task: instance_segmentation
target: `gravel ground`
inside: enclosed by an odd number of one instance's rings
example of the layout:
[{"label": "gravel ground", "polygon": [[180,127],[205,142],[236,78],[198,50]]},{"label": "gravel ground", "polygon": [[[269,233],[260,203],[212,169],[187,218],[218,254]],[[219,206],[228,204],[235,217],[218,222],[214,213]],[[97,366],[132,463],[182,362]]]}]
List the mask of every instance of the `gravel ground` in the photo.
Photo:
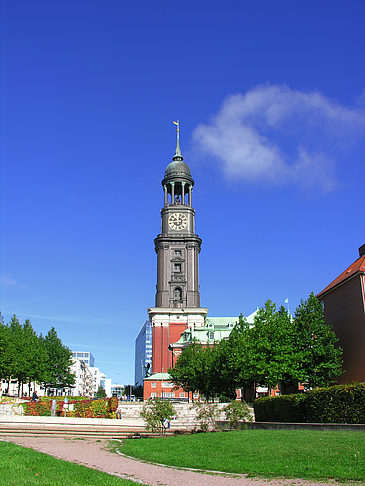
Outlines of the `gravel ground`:
[{"label": "gravel ground", "polygon": [[45,453],[64,460],[80,464],[147,485],[152,486],[292,486],[307,486],[311,485],[322,486],[332,486],[340,484],[334,482],[326,483],[313,482],[295,479],[281,480],[250,479],[242,475],[231,476],[223,475],[213,475],[150,464],[131,459],[107,450],[108,443],[104,441],[86,440],[77,440],[57,438],[13,437],[7,437],[5,440]]}]

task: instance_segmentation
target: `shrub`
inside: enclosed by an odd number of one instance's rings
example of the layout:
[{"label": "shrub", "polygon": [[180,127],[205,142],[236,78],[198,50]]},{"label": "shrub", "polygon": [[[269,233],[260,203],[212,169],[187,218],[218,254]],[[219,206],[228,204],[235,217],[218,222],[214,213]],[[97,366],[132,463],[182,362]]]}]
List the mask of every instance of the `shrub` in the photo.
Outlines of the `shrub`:
[{"label": "shrub", "polygon": [[251,411],[246,402],[234,400],[229,404],[224,407],[223,410],[225,413],[226,418],[229,422],[230,426],[230,430],[237,427],[240,421],[247,421],[252,422]]},{"label": "shrub", "polygon": [[196,413],[196,417],[200,424],[200,427],[203,432],[207,432],[210,429],[216,431],[217,429],[217,425],[216,423],[221,411],[218,408],[218,404],[197,401],[193,403],[192,409],[195,409]]},{"label": "shrub", "polygon": [[325,423],[343,423],[356,424],[365,423],[365,383],[357,384],[336,385],[331,387],[312,390],[304,394],[286,395],[275,397],[268,397],[257,399],[254,404],[255,416],[256,421],[292,422]]},{"label": "shrub", "polygon": [[318,423],[343,423],[356,424],[365,423],[365,383],[360,384],[353,384],[339,385],[311,391],[306,393],[305,410],[307,422]]},{"label": "shrub", "polygon": [[141,412],[140,413],[141,417],[144,418],[147,430],[151,430],[154,432],[159,432],[161,436],[165,434],[165,420],[171,420],[174,414],[175,414],[175,410],[171,402],[167,400],[162,400],[156,397],[157,398],[150,399],[144,404]]},{"label": "shrub", "polygon": [[255,420],[259,422],[294,422],[296,423],[305,422],[304,406],[303,402],[305,398],[305,394],[294,394],[292,395],[285,395],[273,397],[265,397],[255,400],[254,404]]}]

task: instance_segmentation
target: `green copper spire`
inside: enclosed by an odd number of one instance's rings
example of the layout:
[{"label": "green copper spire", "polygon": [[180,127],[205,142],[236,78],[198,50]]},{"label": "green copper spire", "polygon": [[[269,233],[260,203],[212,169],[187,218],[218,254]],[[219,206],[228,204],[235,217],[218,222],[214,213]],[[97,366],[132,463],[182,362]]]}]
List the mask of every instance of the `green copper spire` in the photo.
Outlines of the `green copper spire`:
[{"label": "green copper spire", "polygon": [[174,160],[175,158],[176,157],[180,157],[182,160],[181,148],[180,150],[179,134],[180,130],[179,125],[179,120],[175,121],[172,122],[177,126],[177,142],[176,147],[175,154],[173,158]]}]

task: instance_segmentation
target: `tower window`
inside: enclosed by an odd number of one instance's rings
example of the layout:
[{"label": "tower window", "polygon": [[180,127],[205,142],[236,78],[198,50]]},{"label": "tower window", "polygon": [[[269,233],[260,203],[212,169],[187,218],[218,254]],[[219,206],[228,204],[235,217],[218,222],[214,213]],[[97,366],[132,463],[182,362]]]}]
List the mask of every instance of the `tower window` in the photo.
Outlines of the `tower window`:
[{"label": "tower window", "polygon": [[181,256],[182,254],[182,250],[180,249],[176,250],[174,252],[176,256]]},{"label": "tower window", "polygon": [[182,301],[182,289],[178,287],[176,289],[175,287],[173,294],[175,302],[176,301]]},{"label": "tower window", "polygon": [[174,266],[174,271],[177,272],[181,272],[181,264],[179,263],[175,263]]}]

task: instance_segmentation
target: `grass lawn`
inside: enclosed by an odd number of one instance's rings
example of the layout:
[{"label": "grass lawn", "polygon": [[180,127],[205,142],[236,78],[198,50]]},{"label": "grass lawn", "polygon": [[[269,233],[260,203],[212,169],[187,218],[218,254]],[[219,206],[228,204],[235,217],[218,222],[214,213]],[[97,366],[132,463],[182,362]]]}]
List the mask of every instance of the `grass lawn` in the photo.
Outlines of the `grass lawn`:
[{"label": "grass lawn", "polygon": [[88,485],[99,486],[136,486],[135,482],[130,481],[82,466],[57,459],[42,453],[7,442],[0,441],[0,483],[8,486],[31,485],[35,484],[44,486],[63,485],[82,486]]},{"label": "grass lawn", "polygon": [[125,440],[119,450],[128,455],[149,461],[171,465],[237,473],[245,473],[251,476],[298,478],[321,480],[334,479],[340,481],[365,481],[365,432],[339,431],[296,431],[244,430],[179,436],[162,438],[136,439]]}]

